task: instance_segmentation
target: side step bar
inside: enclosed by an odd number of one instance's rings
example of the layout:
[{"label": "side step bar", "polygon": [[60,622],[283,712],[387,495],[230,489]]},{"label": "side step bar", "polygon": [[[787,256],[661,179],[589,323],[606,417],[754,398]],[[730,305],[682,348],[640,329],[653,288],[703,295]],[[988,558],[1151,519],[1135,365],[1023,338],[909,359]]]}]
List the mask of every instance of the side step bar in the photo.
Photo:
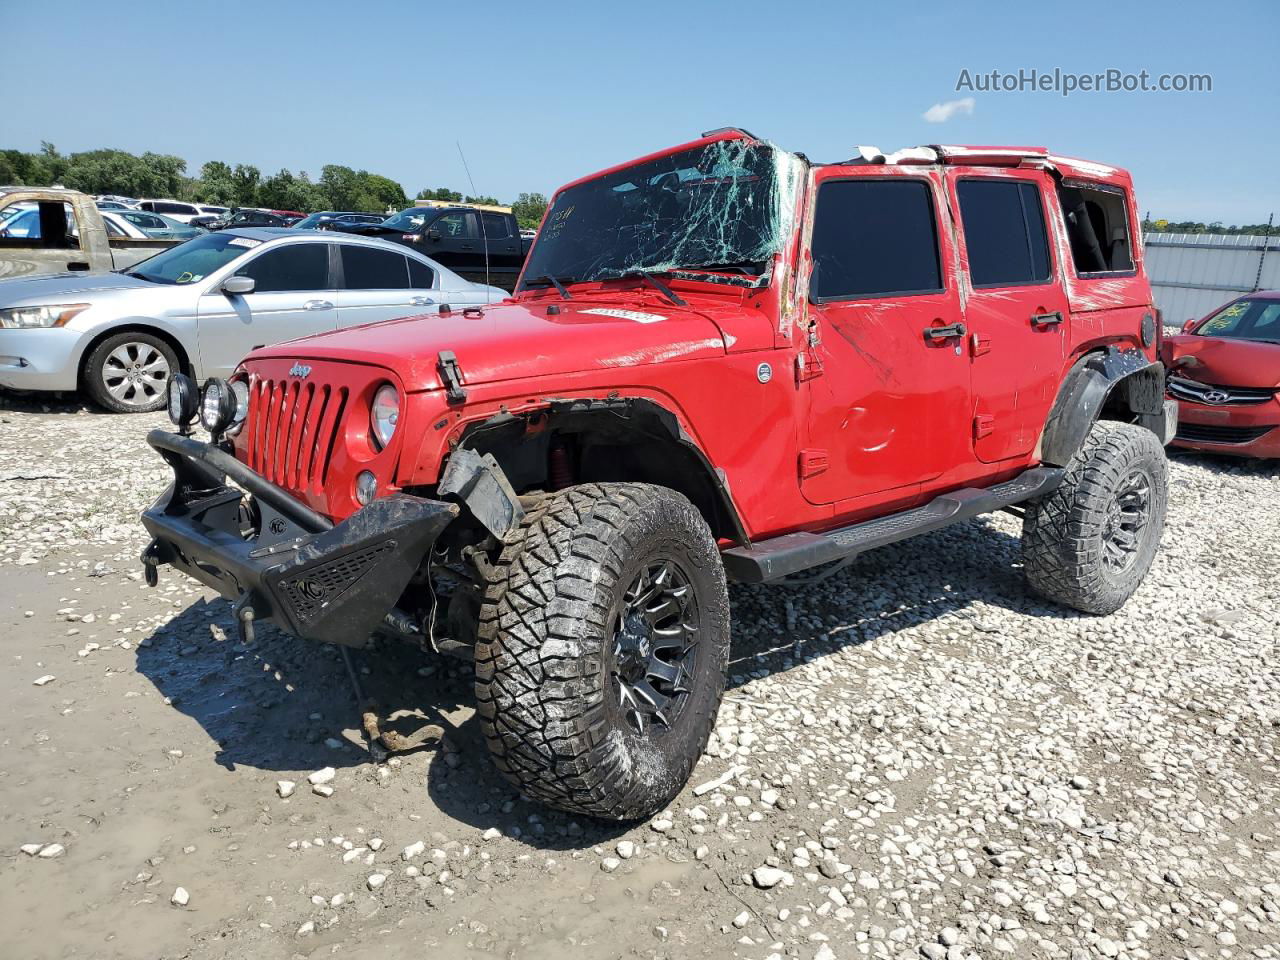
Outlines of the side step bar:
[{"label": "side step bar", "polygon": [[758,542],[749,547],[735,547],[721,552],[726,571],[731,579],[749,583],[766,582],[795,574],[814,567],[849,558],[871,549],[931,531],[1039,496],[1050,491],[1059,484],[1065,472],[1060,468],[1035,467],[1010,480],[985,489],[961,488],[942,495],[920,507],[819,534],[802,532],[789,534]]}]

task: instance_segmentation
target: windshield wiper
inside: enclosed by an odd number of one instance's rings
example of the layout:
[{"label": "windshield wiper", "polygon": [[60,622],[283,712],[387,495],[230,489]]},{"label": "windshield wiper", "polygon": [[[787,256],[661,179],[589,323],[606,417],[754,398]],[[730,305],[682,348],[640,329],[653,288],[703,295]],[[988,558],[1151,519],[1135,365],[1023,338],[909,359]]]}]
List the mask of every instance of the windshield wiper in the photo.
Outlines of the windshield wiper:
[{"label": "windshield wiper", "polygon": [[641,270],[633,270],[620,275],[620,279],[638,278],[642,279],[664,296],[673,305],[684,307],[688,306],[687,302],[675,293],[663,282],[647,271]]},{"label": "windshield wiper", "polygon": [[[554,286],[563,298],[567,300],[573,298],[562,281],[562,280],[553,275],[548,274],[534,278],[533,283],[540,283],[545,281]],[[574,282],[574,278],[566,277],[563,280],[570,283]]]}]

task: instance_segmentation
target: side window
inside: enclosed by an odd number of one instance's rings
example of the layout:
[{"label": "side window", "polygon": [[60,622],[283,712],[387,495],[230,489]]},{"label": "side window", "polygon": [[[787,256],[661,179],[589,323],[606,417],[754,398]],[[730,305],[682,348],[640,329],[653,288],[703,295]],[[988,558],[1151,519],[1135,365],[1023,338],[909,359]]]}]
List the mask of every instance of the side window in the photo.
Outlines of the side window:
[{"label": "side window", "polygon": [[975,287],[1009,286],[1045,282],[1050,278],[1049,250],[1039,190],[1034,183],[1012,180],[961,179],[956,186],[968,256],[970,276]]},{"label": "side window", "polygon": [[103,222],[108,237],[126,237],[125,232],[118,226],[114,220],[104,217]]},{"label": "side window", "polygon": [[935,215],[929,185],[923,181],[903,179],[886,180],[860,179],[824,182],[819,190],[811,248],[816,270],[812,294],[816,301],[934,292],[943,290]]},{"label": "side window", "polygon": [[434,271],[426,265],[412,258],[405,258],[408,260],[410,279],[410,288],[415,289],[431,289],[434,285]]},{"label": "side window", "polygon": [[373,248],[344,244],[340,246],[343,269],[343,289],[354,290],[406,289],[410,286],[405,257],[401,254]]},{"label": "side window", "polygon": [[500,214],[484,213],[482,217],[484,233],[489,240],[510,238],[510,232],[508,219]]},{"label": "side window", "polygon": [[478,239],[478,231],[473,214],[459,212],[445,214],[439,217],[430,224],[429,228],[438,231],[441,237],[447,239]]},{"label": "side window", "polygon": [[269,250],[253,259],[236,271],[235,275],[250,277],[255,280],[255,293],[323,290],[328,288],[328,250],[324,244],[289,244]]},{"label": "side window", "polygon": [[1131,249],[1131,232],[1127,212],[1126,196],[1122,190],[1090,185],[1063,183],[1058,190],[1076,271],[1080,276],[1101,273],[1134,271]]}]

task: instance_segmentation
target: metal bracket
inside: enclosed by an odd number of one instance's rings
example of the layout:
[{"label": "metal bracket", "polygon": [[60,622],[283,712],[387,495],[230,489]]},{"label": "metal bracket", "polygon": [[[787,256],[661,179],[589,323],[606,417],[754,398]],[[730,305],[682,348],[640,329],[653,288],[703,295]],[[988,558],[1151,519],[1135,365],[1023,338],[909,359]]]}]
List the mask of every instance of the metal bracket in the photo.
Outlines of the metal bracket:
[{"label": "metal bracket", "polygon": [[455,495],[465,503],[475,518],[492,534],[501,540],[524,519],[525,512],[513,488],[492,454],[481,455],[470,449],[461,446],[450,454],[448,463],[437,489],[439,496]]},{"label": "metal bracket", "polygon": [[463,374],[454,353],[448,350],[443,350],[438,353],[437,368],[446,391],[448,402],[452,404],[460,404],[466,401],[467,393],[463,386]]}]

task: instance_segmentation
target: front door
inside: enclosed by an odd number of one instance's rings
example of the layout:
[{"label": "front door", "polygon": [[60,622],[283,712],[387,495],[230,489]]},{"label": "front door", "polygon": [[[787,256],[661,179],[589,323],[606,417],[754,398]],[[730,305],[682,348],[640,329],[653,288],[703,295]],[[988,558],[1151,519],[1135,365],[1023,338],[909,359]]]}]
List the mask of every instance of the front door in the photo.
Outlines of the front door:
[{"label": "front door", "polygon": [[255,291],[246,295],[226,295],[216,283],[201,296],[198,307],[198,341],[204,377],[228,377],[251,349],[291,339],[334,330],[337,326],[336,291],[330,279],[329,245],[317,243],[289,243],[267,249],[242,264],[233,275],[251,277],[255,282]]},{"label": "front door", "polygon": [[981,461],[991,463],[1028,456],[1035,447],[1056,394],[1067,349],[1069,309],[1046,229],[1050,208],[1046,206],[1048,179],[1036,170],[1004,170],[998,178],[985,171],[959,168],[948,171],[949,186],[959,213],[971,287],[964,312],[973,356],[974,417],[972,431],[974,453]]},{"label": "front door", "polygon": [[968,432],[970,409],[969,365],[958,293],[945,268],[953,256],[948,230],[941,229],[941,181],[930,172],[857,166],[819,168],[811,252],[814,263],[809,308],[813,334],[800,377],[808,392],[809,416],[799,466],[803,495],[813,503],[835,503],[861,498],[892,500],[909,496],[951,468],[970,459]]},{"label": "front door", "polygon": [[449,211],[426,224],[423,233],[424,241],[419,248],[421,252],[445,266],[458,272],[473,273],[484,269],[482,245],[475,212],[467,211]]}]

